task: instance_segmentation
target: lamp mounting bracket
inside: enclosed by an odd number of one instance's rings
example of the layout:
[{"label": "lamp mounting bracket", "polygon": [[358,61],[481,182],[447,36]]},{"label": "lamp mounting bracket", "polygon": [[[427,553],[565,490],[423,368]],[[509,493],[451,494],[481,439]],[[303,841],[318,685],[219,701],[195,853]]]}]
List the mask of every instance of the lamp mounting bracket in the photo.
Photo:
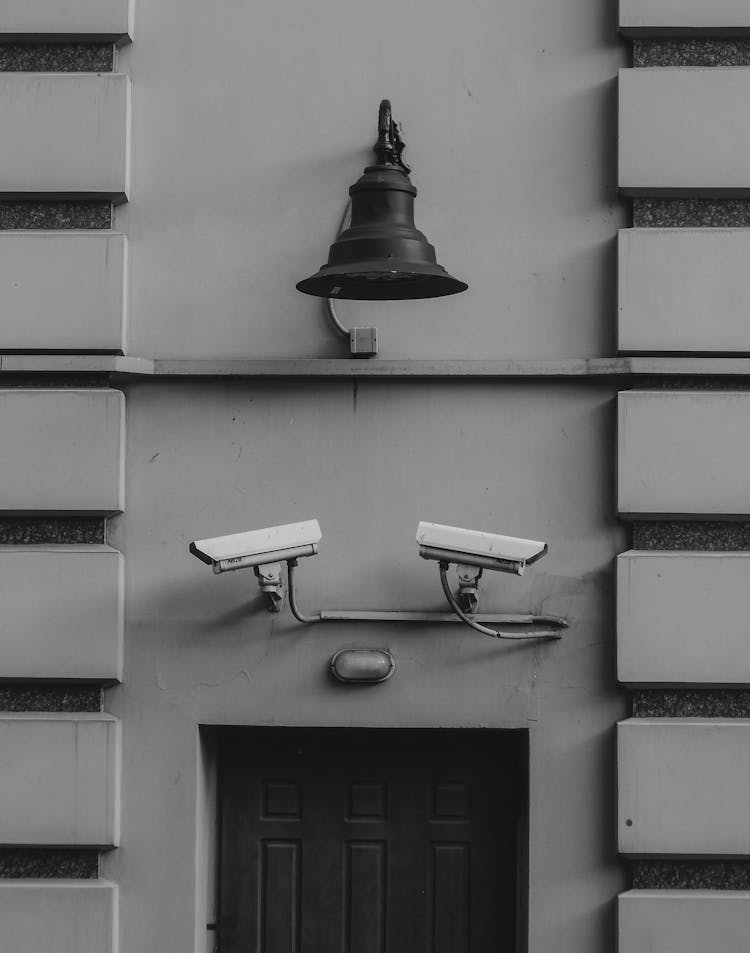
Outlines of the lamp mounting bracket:
[{"label": "lamp mounting bracket", "polygon": [[392,118],[392,108],[389,100],[385,99],[380,102],[378,122],[378,140],[374,147],[378,163],[382,165],[396,165],[408,175],[412,170],[403,162],[402,153],[405,147],[399,124]]}]

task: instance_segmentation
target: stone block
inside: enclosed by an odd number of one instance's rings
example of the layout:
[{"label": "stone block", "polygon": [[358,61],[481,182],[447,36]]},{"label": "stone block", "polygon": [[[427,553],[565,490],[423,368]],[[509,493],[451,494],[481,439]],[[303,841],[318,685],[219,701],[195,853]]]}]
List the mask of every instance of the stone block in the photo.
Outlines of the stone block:
[{"label": "stone block", "polygon": [[109,41],[121,44],[132,39],[132,0],[69,0],[64,4],[51,0],[3,0],[2,31],[4,40],[43,41],[53,39],[60,42],[84,41],[88,42]]},{"label": "stone block", "polygon": [[750,67],[717,69],[688,67],[665,69],[655,68],[621,69],[619,75],[619,189],[628,196],[747,196],[750,192],[750,168],[745,160],[750,147],[750,126],[742,120],[750,92]]},{"label": "stone block", "polygon": [[102,681],[120,680],[122,672],[123,601],[123,559],[120,553],[108,546],[84,545],[79,546],[47,545],[29,546],[1,545],[0,551],[0,673],[3,678],[24,680],[87,679]]},{"label": "stone block", "polygon": [[619,25],[621,34],[632,37],[667,36],[745,36],[750,35],[750,12],[746,3],[741,0],[715,0],[710,4],[702,0],[619,0]]},{"label": "stone block", "polygon": [[110,198],[115,201],[125,200],[128,188],[129,81],[125,74],[0,72],[0,126],[6,146],[0,152],[0,198]]},{"label": "stone block", "polygon": [[618,403],[618,511],[625,519],[654,517],[745,518],[750,511],[750,440],[750,391],[647,391],[620,392]]},{"label": "stone block", "polygon": [[0,916],[3,949],[11,953],[113,953],[117,948],[117,886],[105,881],[60,880],[56,881],[29,879],[25,880],[0,880]]},{"label": "stone block", "polygon": [[636,686],[659,685],[750,685],[750,643],[747,638],[747,594],[750,589],[750,553],[629,551],[620,555],[617,561],[617,658],[618,680]]},{"label": "stone block", "polygon": [[665,353],[750,353],[750,272],[746,264],[750,258],[750,232],[746,229],[643,228],[620,230],[618,237],[618,351],[632,354]]},{"label": "stone block", "polygon": [[0,296],[3,301],[3,320],[0,329],[0,351],[124,352],[124,282],[126,251],[125,236],[108,232],[16,231],[0,232]]},{"label": "stone block", "polygon": [[27,713],[2,713],[0,717],[0,845],[95,846],[104,849],[118,844],[119,815],[120,736],[118,720],[107,714]]},{"label": "stone block", "polygon": [[37,513],[109,513],[121,511],[124,505],[124,423],[125,401],[122,392],[106,389],[10,389],[0,390],[0,432],[2,443],[0,458],[0,512]]},{"label": "stone block", "polygon": [[630,890],[618,896],[618,953],[705,953],[710,950],[725,953],[747,953],[750,933],[750,891],[669,890]]},{"label": "stone block", "polygon": [[750,798],[750,719],[664,719],[636,718],[618,724],[618,840],[620,852],[633,856],[733,856],[750,854]]}]

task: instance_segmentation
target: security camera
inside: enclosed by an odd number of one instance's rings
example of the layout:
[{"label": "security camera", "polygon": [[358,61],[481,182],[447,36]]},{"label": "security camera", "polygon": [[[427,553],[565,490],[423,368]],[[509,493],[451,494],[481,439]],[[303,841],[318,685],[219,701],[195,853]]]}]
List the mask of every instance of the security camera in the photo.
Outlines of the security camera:
[{"label": "security camera", "polygon": [[425,522],[419,522],[417,530],[416,539],[419,545],[419,555],[426,559],[522,575],[526,565],[533,563],[546,554],[548,547],[544,542],[506,536]]},{"label": "security camera", "polygon": [[322,534],[317,520],[306,521],[192,542],[189,548],[191,553],[213,568],[214,574],[287,561],[316,554]]}]

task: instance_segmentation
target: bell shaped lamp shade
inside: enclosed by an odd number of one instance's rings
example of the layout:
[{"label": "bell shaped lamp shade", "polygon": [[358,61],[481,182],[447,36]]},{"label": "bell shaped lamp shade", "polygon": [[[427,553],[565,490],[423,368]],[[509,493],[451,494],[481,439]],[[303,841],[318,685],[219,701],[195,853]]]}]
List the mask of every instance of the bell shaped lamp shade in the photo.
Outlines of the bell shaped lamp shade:
[{"label": "bell shaped lamp shade", "polygon": [[365,169],[363,175],[349,190],[351,205],[351,223],[338,237],[330,248],[328,262],[315,274],[295,285],[300,292],[324,298],[356,300],[401,300],[430,298],[455,294],[467,290],[467,284],[453,277],[437,262],[434,248],[414,224],[414,199],[417,191],[409,179],[409,170],[400,159],[404,146],[396,124],[392,119],[390,102],[384,99],[380,106],[378,142],[375,147],[377,163]]}]

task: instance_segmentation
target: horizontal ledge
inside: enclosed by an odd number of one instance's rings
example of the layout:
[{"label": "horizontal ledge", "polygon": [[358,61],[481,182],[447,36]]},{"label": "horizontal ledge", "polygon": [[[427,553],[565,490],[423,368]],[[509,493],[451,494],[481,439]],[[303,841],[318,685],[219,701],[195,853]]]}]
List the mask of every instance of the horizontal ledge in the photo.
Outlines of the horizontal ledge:
[{"label": "horizontal ledge", "polygon": [[630,716],[617,722],[618,727],[629,729],[633,728],[638,731],[647,727],[661,727],[668,725],[683,729],[687,726],[708,728],[715,727],[725,727],[733,729],[740,728],[750,729],[750,718],[712,717],[700,717],[696,716],[684,717],[671,717],[663,718],[650,716],[646,717],[634,717]]},{"label": "horizontal ledge", "polygon": [[[619,195],[628,198],[682,198],[686,199],[705,198],[725,199],[740,198],[750,198],[750,187],[680,187],[676,188],[668,187],[652,187],[620,186],[617,190]],[[666,73],[671,67],[661,67]],[[720,69],[713,67],[709,69]]]},{"label": "horizontal ledge", "polygon": [[133,41],[130,35],[126,30],[89,33],[77,32],[43,32],[38,33],[28,32],[0,33],[0,45],[16,44],[29,45],[35,44],[100,43],[111,43],[121,47]]},{"label": "horizontal ledge", "polygon": [[[732,682],[722,681],[718,682],[712,681],[667,681],[663,679],[651,681],[618,678],[617,682],[630,690],[654,690],[677,691],[708,690],[722,691],[727,690],[745,690],[750,687],[750,680]],[[660,716],[652,716],[656,719]]]},{"label": "horizontal ledge", "polygon": [[0,354],[0,374],[29,373],[59,374],[82,373],[103,373],[161,378],[202,378],[230,377],[267,379],[282,378],[345,378],[506,379],[625,378],[638,375],[657,376],[750,376],[750,357],[636,357],[542,360],[360,360],[342,359],[192,360],[160,359],[98,354]]},{"label": "horizontal ledge", "polygon": [[[6,202],[19,201],[71,201],[108,200],[117,205],[127,202],[127,196],[125,192],[119,189],[103,189],[99,190],[73,190],[69,191],[61,190],[46,191],[34,190],[6,190],[0,191],[0,201]],[[92,74],[108,77],[116,74],[105,73],[107,74]],[[77,73],[64,75],[74,75],[78,77],[88,74]],[[45,76],[58,75],[49,73]]]},{"label": "horizontal ledge", "polygon": [[619,359],[603,359],[531,360],[373,360],[327,359],[222,361],[155,360],[155,376],[206,376],[294,377],[301,376],[325,377],[392,378],[425,377],[430,378],[470,377],[489,378],[518,377],[575,377],[608,376],[627,373]]},{"label": "horizontal ledge", "polygon": [[120,720],[115,716],[105,712],[9,712],[0,712],[0,723],[25,721],[37,723],[42,722],[88,722],[117,724]]},{"label": "horizontal ledge", "polygon": [[[618,520],[635,522],[644,520],[649,521],[662,521],[666,520],[698,522],[708,521],[717,522],[745,522],[750,520],[750,508],[747,512],[737,513],[713,512],[709,513],[693,512],[670,512],[654,511],[644,512],[618,511]],[[663,555],[670,550],[653,550]]]},{"label": "horizontal ledge", "polygon": [[660,850],[646,853],[626,850],[618,850],[617,852],[620,857],[624,857],[631,860],[747,860],[747,855],[743,851],[739,851],[735,854],[728,854],[726,851],[718,852],[714,854],[704,852],[700,853],[681,854],[677,853],[671,854],[666,851]]},{"label": "horizontal ledge", "polygon": [[99,354],[15,354],[0,354],[0,373],[114,373],[138,375],[154,375],[154,361],[149,359]]},{"label": "horizontal ledge", "polygon": [[669,26],[633,26],[621,25],[618,31],[621,36],[634,39],[649,38],[731,38],[750,37],[750,26],[711,26],[691,27]]},{"label": "horizontal ledge", "polygon": [[39,554],[43,553],[61,555],[61,554],[82,556],[91,555],[121,555],[120,551],[105,543],[38,543],[34,544],[28,543],[0,544],[0,556],[7,554],[17,555],[22,554]]}]

